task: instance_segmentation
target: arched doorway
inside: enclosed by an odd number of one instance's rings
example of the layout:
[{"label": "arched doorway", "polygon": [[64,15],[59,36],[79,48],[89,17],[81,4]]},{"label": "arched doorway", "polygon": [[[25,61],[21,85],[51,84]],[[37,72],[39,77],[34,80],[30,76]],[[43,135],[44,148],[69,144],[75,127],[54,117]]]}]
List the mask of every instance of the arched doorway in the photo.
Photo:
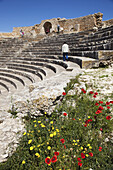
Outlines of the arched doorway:
[{"label": "arched doorway", "polygon": [[52,28],[52,24],[49,22],[45,22],[43,27],[44,27],[45,32],[46,34],[50,33],[50,29]]}]

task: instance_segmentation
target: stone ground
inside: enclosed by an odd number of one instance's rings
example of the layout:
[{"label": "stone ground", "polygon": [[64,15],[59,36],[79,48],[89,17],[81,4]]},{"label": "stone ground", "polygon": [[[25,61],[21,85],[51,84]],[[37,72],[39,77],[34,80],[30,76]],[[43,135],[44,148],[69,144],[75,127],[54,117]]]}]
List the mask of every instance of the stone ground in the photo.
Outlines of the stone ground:
[{"label": "stone ground", "polygon": [[[85,86],[86,82],[90,87],[90,90],[94,90],[95,91],[99,90],[99,94],[97,98],[98,98],[102,99],[105,95],[109,95],[112,94],[112,101],[113,99],[113,64],[112,67],[101,69],[103,68],[95,69],[90,69],[84,70],[86,69],[80,69],[78,65],[76,65],[73,70],[74,71],[64,71],[53,77],[45,79],[46,80],[41,81],[37,84],[33,84],[32,86],[32,90],[27,89],[24,94],[24,96],[22,95],[18,95],[13,97],[13,102],[17,100],[17,106],[21,105],[20,110],[19,108],[18,118],[12,118],[10,113],[7,112],[7,110],[11,105],[11,103],[7,103],[5,109],[1,109],[0,112],[0,162],[2,162],[6,160],[8,156],[10,156],[12,152],[14,150],[18,143],[18,141],[23,132],[25,131],[24,124],[21,118],[22,117],[22,113],[21,111],[22,107],[27,108],[26,102],[24,101],[29,100],[35,100],[42,99],[44,96],[44,100],[42,101],[40,103],[42,102],[42,108],[43,106],[43,102],[48,102],[46,103],[51,102],[51,98],[55,98],[60,95],[61,95],[64,90],[63,88],[64,88],[71,78],[73,78],[80,73],[81,75],[79,79],[81,83],[79,87],[76,83],[75,86],[75,90],[79,90],[83,87],[85,90]],[[73,91],[68,92],[73,94]]]}]

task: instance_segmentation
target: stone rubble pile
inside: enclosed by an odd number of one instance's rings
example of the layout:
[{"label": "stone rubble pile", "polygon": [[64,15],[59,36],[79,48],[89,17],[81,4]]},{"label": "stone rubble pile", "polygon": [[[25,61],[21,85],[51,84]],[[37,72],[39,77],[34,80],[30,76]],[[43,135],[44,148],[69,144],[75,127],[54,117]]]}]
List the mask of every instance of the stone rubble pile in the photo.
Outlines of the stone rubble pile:
[{"label": "stone rubble pile", "polygon": [[1,112],[0,110],[0,162],[6,161],[7,157],[11,156],[12,152],[14,152],[19,142],[19,140],[25,130],[24,124],[20,118],[16,117],[18,118],[13,118],[11,114],[6,112]]}]

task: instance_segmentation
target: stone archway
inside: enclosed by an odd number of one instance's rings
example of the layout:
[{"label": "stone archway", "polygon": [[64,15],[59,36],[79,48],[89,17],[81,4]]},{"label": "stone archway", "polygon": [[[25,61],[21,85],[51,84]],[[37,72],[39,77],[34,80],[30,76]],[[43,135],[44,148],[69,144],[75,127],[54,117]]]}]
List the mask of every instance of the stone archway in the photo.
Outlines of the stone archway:
[{"label": "stone archway", "polygon": [[43,26],[46,34],[50,33],[50,29],[52,28],[52,24],[49,22],[45,22]]}]

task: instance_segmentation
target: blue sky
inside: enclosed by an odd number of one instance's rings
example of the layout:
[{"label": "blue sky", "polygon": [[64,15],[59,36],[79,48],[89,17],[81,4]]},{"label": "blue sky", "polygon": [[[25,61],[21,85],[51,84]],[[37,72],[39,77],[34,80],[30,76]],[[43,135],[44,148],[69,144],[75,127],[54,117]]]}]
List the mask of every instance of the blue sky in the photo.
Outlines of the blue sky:
[{"label": "blue sky", "polygon": [[113,19],[113,0],[0,0],[0,32],[13,32],[13,27],[32,26],[41,23],[41,20],[49,19],[53,18],[57,18],[57,17],[69,19],[70,18],[76,18],[99,12],[103,13],[103,21],[106,20]]}]

